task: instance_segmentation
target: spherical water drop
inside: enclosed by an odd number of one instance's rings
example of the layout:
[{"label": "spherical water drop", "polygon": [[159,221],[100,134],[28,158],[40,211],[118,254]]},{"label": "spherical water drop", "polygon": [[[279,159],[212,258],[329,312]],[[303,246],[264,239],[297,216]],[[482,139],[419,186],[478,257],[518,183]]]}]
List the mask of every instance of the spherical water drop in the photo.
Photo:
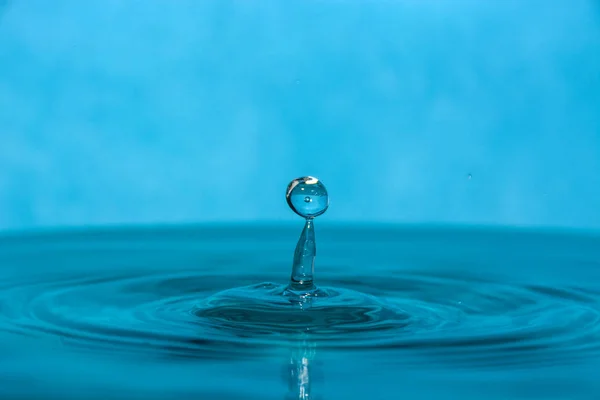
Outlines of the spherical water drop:
[{"label": "spherical water drop", "polygon": [[295,179],[289,184],[286,192],[286,196],[288,204],[293,211],[304,218],[313,218],[322,214],[327,210],[329,203],[328,193],[324,185],[316,178],[308,176]]}]

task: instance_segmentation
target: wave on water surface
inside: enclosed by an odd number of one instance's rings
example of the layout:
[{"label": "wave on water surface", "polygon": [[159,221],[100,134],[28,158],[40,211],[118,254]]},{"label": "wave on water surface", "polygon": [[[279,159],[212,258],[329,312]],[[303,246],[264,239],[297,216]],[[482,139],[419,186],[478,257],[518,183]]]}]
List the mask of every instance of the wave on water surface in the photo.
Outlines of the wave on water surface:
[{"label": "wave on water surface", "polygon": [[[183,233],[166,233],[140,237],[120,236],[41,238],[27,240],[5,239],[0,244],[0,261],[7,267],[0,288],[0,337],[6,340],[15,335],[60,339],[64,346],[98,352],[141,355],[162,358],[235,359],[263,357],[301,338],[323,351],[366,352],[372,356],[402,359],[425,364],[437,361],[463,367],[494,368],[569,364],[598,354],[600,334],[599,293],[584,284],[561,287],[497,277],[480,270],[470,274],[442,267],[445,253],[449,265],[461,260],[470,265],[485,259],[477,249],[457,259],[457,235],[444,235],[438,232],[411,235],[401,232],[382,234],[379,241],[371,236],[325,234],[320,246],[331,249],[317,264],[317,282],[321,295],[302,302],[283,295],[288,272],[285,240],[257,241],[254,236]],[[561,251],[562,269],[581,267],[581,257],[595,262],[598,255],[596,239],[584,239],[586,252]],[[548,260],[548,254],[510,253],[496,263],[520,263],[517,269]],[[494,245],[518,250],[523,243],[507,234],[504,241],[485,242],[493,255]],[[532,236],[529,250],[544,243],[545,239]],[[361,244],[360,257],[352,257],[357,242]],[[435,249],[435,255],[414,250]],[[564,254],[576,256],[570,265]],[[33,266],[36,273],[27,274],[24,270]]]}]

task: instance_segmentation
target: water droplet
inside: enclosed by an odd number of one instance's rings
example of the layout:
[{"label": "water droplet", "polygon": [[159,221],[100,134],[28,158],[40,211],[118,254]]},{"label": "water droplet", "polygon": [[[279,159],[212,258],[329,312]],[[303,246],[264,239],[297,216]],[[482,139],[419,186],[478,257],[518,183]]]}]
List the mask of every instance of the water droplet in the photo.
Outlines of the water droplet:
[{"label": "water droplet", "polygon": [[468,174],[467,177],[468,180],[471,180],[472,179],[472,175],[470,174]]},{"label": "water droplet", "polygon": [[304,218],[313,218],[322,214],[327,210],[329,203],[328,193],[324,185],[316,178],[308,176],[295,179],[287,186],[286,197],[288,204],[293,211]]}]

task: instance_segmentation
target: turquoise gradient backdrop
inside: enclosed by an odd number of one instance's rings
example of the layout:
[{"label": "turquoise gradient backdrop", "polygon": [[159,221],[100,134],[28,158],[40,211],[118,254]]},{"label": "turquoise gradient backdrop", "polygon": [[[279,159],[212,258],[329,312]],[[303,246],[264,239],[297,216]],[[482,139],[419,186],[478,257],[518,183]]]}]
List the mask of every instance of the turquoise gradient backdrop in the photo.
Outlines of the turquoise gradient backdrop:
[{"label": "turquoise gradient backdrop", "polygon": [[315,174],[326,183],[333,199],[325,221],[426,222],[600,228],[600,2],[580,0],[365,1],[91,0],[0,0],[0,230],[85,225],[269,220],[296,220],[283,199],[285,185],[296,175]]}]

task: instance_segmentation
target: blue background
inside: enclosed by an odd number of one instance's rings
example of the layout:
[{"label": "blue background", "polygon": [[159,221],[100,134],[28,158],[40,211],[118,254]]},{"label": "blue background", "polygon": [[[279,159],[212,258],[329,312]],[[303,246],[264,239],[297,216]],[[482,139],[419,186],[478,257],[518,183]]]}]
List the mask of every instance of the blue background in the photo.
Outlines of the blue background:
[{"label": "blue background", "polygon": [[297,220],[284,202],[284,189],[292,177],[309,174],[322,178],[332,197],[331,209],[321,218],[336,221],[426,222],[600,228],[600,2],[579,0],[565,1],[388,1],[64,0],[0,1],[0,229],[116,224],[201,222],[206,221]]}]

